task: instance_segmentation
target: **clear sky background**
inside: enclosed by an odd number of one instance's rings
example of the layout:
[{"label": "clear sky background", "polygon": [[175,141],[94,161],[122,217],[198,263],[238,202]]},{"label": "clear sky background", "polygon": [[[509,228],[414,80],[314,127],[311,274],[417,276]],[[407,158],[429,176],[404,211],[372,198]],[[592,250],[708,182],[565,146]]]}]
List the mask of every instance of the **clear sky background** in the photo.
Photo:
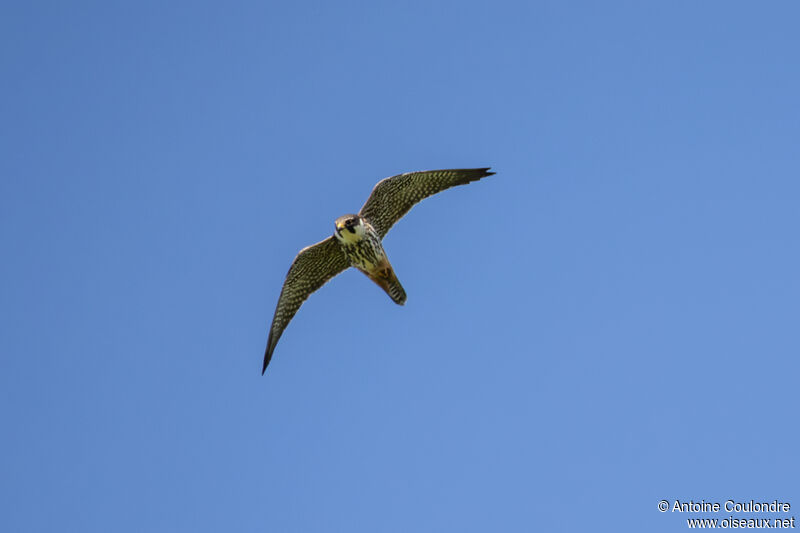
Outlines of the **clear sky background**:
[{"label": "clear sky background", "polygon": [[[41,532],[384,531],[685,531],[688,515],[658,512],[658,500],[788,500],[800,516],[798,404],[800,289],[798,198],[800,194],[800,9],[795,2],[97,2],[5,2],[0,10],[0,238],[2,242],[0,313],[0,530]],[[331,235],[335,217],[358,210],[378,179],[414,169],[492,166],[497,175],[424,201],[393,229],[384,244],[409,297],[402,308],[356,271],[348,271],[313,295],[288,327],[264,378],[260,371],[267,330],[287,270],[298,249]]]}]

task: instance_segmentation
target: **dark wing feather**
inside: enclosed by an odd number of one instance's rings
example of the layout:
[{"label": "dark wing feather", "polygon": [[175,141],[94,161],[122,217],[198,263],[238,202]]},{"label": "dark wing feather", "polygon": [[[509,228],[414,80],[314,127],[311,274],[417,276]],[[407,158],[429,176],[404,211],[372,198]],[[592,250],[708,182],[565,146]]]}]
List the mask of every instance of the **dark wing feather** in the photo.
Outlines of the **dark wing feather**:
[{"label": "dark wing feather", "polygon": [[283,332],[304,301],[315,291],[332,278],[348,268],[349,263],[335,238],[332,236],[300,251],[294,260],[287,275],[280,295],[271,326],[263,363],[262,374],[264,373],[277,343]]},{"label": "dark wing feather", "polygon": [[382,238],[388,233],[389,229],[417,203],[423,199],[454,186],[466,184],[494,174],[487,168],[475,169],[453,169],[422,171],[406,173],[384,179],[377,184],[359,214],[368,220]]}]

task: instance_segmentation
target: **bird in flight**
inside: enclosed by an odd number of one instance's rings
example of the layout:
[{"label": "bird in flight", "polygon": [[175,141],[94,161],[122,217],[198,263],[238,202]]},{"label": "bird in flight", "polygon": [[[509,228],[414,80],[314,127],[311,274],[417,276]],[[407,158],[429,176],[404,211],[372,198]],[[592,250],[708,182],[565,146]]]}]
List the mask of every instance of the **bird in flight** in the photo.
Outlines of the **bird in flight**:
[{"label": "bird in flight", "polygon": [[494,174],[487,168],[419,171],[401,174],[381,180],[374,188],[358,214],[344,215],[336,219],[334,235],[320,242],[302,249],[295,258],[289,270],[279,297],[270,330],[262,367],[262,376],[270,362],[275,347],[283,332],[304,301],[315,291],[328,281],[351,266],[357,268],[385,291],[396,304],[403,305],[406,300],[406,294],[395,273],[382,246],[382,241],[391,227],[417,203],[423,199],[454,186],[467,184]]}]

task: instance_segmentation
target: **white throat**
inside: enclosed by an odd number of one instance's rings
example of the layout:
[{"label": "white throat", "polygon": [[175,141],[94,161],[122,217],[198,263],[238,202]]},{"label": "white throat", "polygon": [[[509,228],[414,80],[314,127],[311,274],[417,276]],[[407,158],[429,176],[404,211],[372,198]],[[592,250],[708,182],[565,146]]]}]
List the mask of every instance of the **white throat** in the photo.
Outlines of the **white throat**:
[{"label": "white throat", "polygon": [[355,232],[351,232],[350,229],[345,228],[339,229],[335,234],[337,239],[345,243],[350,244],[358,242],[364,239],[366,233],[365,228],[363,224],[360,224],[352,227]]}]

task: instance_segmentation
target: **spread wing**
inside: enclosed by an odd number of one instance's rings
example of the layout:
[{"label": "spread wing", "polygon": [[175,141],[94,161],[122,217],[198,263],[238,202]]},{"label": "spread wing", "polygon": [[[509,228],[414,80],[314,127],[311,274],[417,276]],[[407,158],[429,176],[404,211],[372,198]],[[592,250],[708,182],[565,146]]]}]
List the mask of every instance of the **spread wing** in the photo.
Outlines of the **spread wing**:
[{"label": "spread wing", "polygon": [[487,168],[457,169],[436,170],[412,172],[398,175],[384,179],[377,184],[359,214],[367,219],[382,238],[388,233],[389,229],[417,203],[423,199],[454,186],[466,184],[494,174]]},{"label": "spread wing", "polygon": [[283,332],[304,301],[315,291],[332,278],[340,273],[350,266],[335,237],[332,236],[320,242],[305,248],[298,253],[291,266],[285,280],[277,305],[270,330],[263,363],[262,374],[264,373],[277,343]]}]

